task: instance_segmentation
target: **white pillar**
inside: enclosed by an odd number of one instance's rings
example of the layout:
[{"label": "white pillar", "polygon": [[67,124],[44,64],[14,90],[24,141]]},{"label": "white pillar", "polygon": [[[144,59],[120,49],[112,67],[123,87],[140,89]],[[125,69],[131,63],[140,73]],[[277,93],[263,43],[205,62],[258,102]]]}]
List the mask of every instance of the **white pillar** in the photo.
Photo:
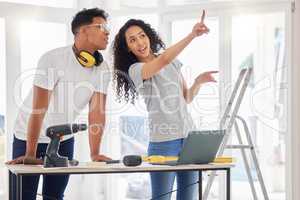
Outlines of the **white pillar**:
[{"label": "white pillar", "polygon": [[[7,17],[5,23],[5,27],[6,49],[6,75],[7,79],[6,86],[6,110],[5,117],[6,115],[5,122],[5,129],[7,137],[6,138],[6,158],[11,159],[13,135],[13,127],[17,112],[17,107],[15,103],[14,94],[14,90],[15,82],[21,70],[21,53],[20,38],[18,34],[21,33],[15,28],[19,26],[17,20],[9,17]],[[5,191],[6,189],[6,195],[8,195],[8,177],[6,177],[6,186]]]},{"label": "white pillar", "polygon": [[289,185],[289,183],[286,183],[287,187],[287,193],[292,196],[287,196],[287,199],[296,200],[300,199],[300,165],[300,122],[299,124],[300,118],[300,36],[300,0],[295,0],[295,5],[296,9],[292,15],[292,42],[291,40],[292,48],[292,61],[290,79],[291,86],[290,95],[290,110],[291,112],[290,119],[291,147],[291,177],[291,182],[292,186]]},{"label": "white pillar", "polygon": [[6,87],[7,85],[6,92],[6,125],[5,129],[7,134],[7,159],[11,158],[11,145],[13,137],[13,127],[16,116],[18,111],[17,106],[15,102],[14,93],[15,82],[20,74],[21,70],[21,56],[20,33],[17,29],[19,27],[18,20],[13,19],[8,17],[5,22],[6,28],[5,27],[6,47],[6,72],[7,82]]}]

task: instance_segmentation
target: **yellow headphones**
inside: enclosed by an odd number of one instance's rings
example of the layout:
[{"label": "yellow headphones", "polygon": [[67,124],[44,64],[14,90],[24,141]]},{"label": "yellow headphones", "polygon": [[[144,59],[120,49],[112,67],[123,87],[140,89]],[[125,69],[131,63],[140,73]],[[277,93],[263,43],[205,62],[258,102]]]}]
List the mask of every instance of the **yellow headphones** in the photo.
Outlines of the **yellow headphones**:
[{"label": "yellow headphones", "polygon": [[99,66],[103,61],[103,57],[101,53],[97,51],[94,52],[94,54],[89,53],[88,51],[83,51],[85,50],[78,51],[74,44],[72,48],[77,60],[83,67],[88,68],[92,68],[94,66]]}]

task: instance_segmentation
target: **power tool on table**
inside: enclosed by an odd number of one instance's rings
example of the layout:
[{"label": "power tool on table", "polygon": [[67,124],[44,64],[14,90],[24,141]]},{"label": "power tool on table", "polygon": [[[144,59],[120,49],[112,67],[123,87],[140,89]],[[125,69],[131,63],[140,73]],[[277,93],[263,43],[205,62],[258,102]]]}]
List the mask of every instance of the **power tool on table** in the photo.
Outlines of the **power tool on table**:
[{"label": "power tool on table", "polygon": [[45,168],[54,167],[66,167],[70,165],[74,165],[78,164],[78,160],[77,163],[73,160],[69,161],[67,157],[60,156],[58,153],[61,138],[66,135],[70,135],[78,132],[79,131],[83,131],[87,129],[87,125],[85,124],[61,124],[63,125],[59,125],[48,127],[46,130],[46,136],[50,137],[50,142],[47,147],[46,153],[43,164]]}]

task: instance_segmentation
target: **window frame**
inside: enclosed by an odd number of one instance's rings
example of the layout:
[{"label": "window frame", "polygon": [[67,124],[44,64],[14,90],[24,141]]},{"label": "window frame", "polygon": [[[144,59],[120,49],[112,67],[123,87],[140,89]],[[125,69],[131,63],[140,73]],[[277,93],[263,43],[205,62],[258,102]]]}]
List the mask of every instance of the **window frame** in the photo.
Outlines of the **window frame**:
[{"label": "window frame", "polygon": [[[285,12],[285,37],[287,61],[287,68],[288,80],[290,80],[291,72],[291,52],[292,54],[291,46],[291,20],[292,4],[286,1],[272,2],[255,2],[221,3],[208,3],[204,5],[192,5],[182,6],[182,11],[166,13],[163,17],[162,23],[171,28],[173,21],[194,18],[200,18],[200,11],[203,9],[210,10],[207,13],[207,17],[217,17],[219,20],[219,63],[220,81],[226,84],[220,84],[219,93],[220,91],[220,110],[223,111],[230,94],[227,92],[227,97],[225,94],[225,86],[232,82],[232,74],[231,76],[232,68],[232,54],[231,56],[232,49],[231,45],[232,17],[239,15],[261,14],[273,12]],[[285,188],[286,199],[290,199],[292,191],[289,186],[294,182],[291,171],[292,163],[291,150],[292,152],[291,143],[292,134],[290,131],[291,124],[288,120],[285,142],[286,140],[286,147],[285,151],[286,153],[285,176],[286,177]],[[219,183],[219,196],[224,200],[225,192],[222,188],[226,181],[222,178]],[[171,44],[172,38],[169,34],[167,37],[167,46]],[[291,96],[290,89],[288,89],[288,98],[287,102],[290,102]],[[291,108],[287,104],[287,112],[289,117],[291,112]],[[187,13],[182,12],[183,10],[189,8],[192,10]],[[288,88],[291,87],[291,83],[288,83]],[[179,15],[176,13],[183,13]]]}]

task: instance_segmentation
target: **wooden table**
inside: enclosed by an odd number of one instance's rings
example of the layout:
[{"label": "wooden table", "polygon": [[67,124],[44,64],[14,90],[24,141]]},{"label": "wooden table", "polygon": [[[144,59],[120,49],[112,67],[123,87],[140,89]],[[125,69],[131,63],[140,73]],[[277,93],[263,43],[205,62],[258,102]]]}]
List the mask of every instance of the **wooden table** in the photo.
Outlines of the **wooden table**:
[{"label": "wooden table", "polygon": [[[127,167],[122,164],[108,164],[82,163],[77,166],[68,167],[50,168],[44,168],[40,165],[6,165],[9,171],[16,175],[16,193],[17,200],[22,200],[22,177],[32,175],[51,175],[74,174],[104,174],[127,173],[157,172],[183,171],[198,171],[199,175],[198,182],[199,193],[198,191],[199,199],[200,200],[202,199],[202,171],[217,171],[221,170],[226,172],[226,200],[230,200],[230,171],[233,166],[232,164],[203,164],[181,165],[174,166],[158,165],[153,165],[146,163],[136,167]],[[9,192],[9,196],[12,197],[11,179],[9,184],[10,188]]]}]

